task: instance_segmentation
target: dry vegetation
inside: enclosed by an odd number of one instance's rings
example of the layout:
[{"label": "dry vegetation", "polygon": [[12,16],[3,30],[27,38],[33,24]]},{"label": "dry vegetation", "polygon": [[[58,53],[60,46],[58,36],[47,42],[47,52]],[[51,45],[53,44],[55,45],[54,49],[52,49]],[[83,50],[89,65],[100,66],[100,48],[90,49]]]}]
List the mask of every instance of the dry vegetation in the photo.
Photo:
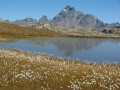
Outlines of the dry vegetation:
[{"label": "dry vegetation", "polygon": [[69,30],[53,29],[43,28],[45,29],[38,29],[34,27],[27,27],[19,26],[9,23],[4,22],[0,22],[0,39],[1,37],[0,41],[9,41],[13,39],[11,38],[19,38],[38,36],[57,36],[72,37],[87,37],[94,38],[92,37],[103,38],[120,38],[120,34],[117,33],[120,33],[120,32],[119,28],[114,34],[107,34],[99,32],[97,32],[101,30],[94,30],[84,29],[84,28],[80,30],[73,29]]},{"label": "dry vegetation", "polygon": [[0,90],[120,90],[120,65],[118,64],[104,64],[86,63],[68,60],[66,60],[45,55],[31,54],[26,52],[15,50],[10,50],[0,49]]},{"label": "dry vegetation", "polygon": [[21,38],[25,37],[36,36],[61,36],[64,35],[59,32],[57,32],[50,30],[45,29],[43,30],[44,29],[39,29],[32,27],[24,27],[15,25],[10,23],[0,22],[0,37],[11,38],[17,37],[17,38],[21,37],[19,38],[23,37]]}]

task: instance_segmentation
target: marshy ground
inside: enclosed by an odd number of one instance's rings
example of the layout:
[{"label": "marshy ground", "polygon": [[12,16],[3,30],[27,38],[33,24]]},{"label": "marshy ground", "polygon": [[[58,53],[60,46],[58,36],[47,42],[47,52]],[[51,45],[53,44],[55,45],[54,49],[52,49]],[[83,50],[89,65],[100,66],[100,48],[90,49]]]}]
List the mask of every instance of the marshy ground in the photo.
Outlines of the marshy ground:
[{"label": "marshy ground", "polygon": [[61,58],[57,58],[50,56],[38,54],[32,54],[30,53],[17,50],[10,50],[0,49],[0,90],[120,90],[120,65],[118,64],[102,64],[88,63],[76,61],[69,60],[65,60]]}]

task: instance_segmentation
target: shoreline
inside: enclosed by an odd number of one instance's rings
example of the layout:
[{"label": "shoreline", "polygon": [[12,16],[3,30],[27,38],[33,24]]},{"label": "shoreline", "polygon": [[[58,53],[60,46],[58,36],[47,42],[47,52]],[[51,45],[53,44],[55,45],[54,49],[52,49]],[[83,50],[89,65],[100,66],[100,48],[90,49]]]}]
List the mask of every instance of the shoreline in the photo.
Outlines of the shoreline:
[{"label": "shoreline", "polygon": [[[57,58],[52,56],[39,54],[34,54],[27,52],[19,50],[13,49],[0,49],[0,90],[75,90],[79,89],[86,90],[96,90],[94,89],[101,90],[108,90],[112,89],[119,90],[120,86],[120,64],[116,64],[106,63],[100,64],[87,62],[68,60],[66,60],[62,58]],[[51,30],[41,30],[33,28],[23,27],[17,26],[12,24],[8,24],[6,26],[4,22],[1,29],[0,30],[0,35],[1,41],[9,41],[16,39],[29,37],[28,38],[35,36],[48,36],[71,37],[81,37],[86,38],[86,36],[90,38],[96,37],[100,38],[102,36],[95,36],[95,34],[87,35],[89,33],[81,35],[83,34],[82,33],[78,35],[76,31],[73,36],[70,31],[70,33],[69,34],[56,32]],[[117,38],[115,37],[112,36],[114,38]],[[108,36],[106,37],[112,37]]]},{"label": "shoreline", "polygon": [[41,36],[45,37],[43,36],[50,37],[68,37],[73,38],[71,37],[76,38],[93,38],[106,39],[120,39],[120,36],[116,37],[118,36],[111,36],[113,37],[109,36],[83,36],[79,35],[73,36],[74,35],[61,36],[57,36],[56,34],[56,36],[42,35],[37,35],[23,36],[17,36],[13,37],[5,36],[1,37],[3,36],[1,34],[0,42],[9,42],[15,39],[29,38],[38,37],[43,37]]},{"label": "shoreline", "polygon": [[15,50],[8,49],[10,50],[4,49],[0,49],[0,90],[11,90],[15,89],[28,90],[41,90],[45,89],[56,90],[71,90],[75,89],[92,90],[96,89],[101,90],[108,90],[111,88],[117,90],[119,90],[120,86],[119,82],[120,82],[119,77],[120,79],[120,74],[119,69],[120,71],[120,65],[114,64],[99,64],[83,62],[78,61],[74,61],[66,60],[50,56],[46,55],[37,54],[33,54],[26,52],[13,49]]},{"label": "shoreline", "polygon": [[[77,63],[82,63],[86,64],[84,63],[89,64],[94,64],[101,65],[105,64],[108,65],[106,64],[111,65],[120,65],[120,63],[112,62],[114,63],[112,63],[108,61],[102,62],[90,62],[86,60],[85,61],[83,60],[73,58],[69,58],[59,57],[49,54],[41,53],[34,52],[30,52],[25,50],[19,49],[14,49],[16,48],[10,49],[0,48],[0,50],[4,50],[2,51],[6,50],[5,51],[7,50],[11,52],[13,52],[22,53],[26,55],[28,54],[32,56],[36,56],[34,57],[39,56],[41,56],[51,58],[57,61],[60,60],[61,61],[65,61]],[[1,53],[1,52],[0,51],[0,53]]]}]

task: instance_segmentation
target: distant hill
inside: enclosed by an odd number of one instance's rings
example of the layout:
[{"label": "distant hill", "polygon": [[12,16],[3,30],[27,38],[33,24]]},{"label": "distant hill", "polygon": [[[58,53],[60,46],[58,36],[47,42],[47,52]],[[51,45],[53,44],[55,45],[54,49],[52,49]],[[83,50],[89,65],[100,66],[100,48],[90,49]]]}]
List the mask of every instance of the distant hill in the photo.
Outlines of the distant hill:
[{"label": "distant hill", "polygon": [[37,25],[37,20],[30,17],[20,20],[17,20],[12,23],[23,26],[28,26]]}]

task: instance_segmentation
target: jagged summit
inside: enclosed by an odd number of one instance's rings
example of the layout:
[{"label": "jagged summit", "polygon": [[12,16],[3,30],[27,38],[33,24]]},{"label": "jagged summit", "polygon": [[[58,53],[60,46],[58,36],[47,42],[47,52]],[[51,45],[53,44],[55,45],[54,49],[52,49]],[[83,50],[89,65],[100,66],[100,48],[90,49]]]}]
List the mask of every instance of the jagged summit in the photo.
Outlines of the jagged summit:
[{"label": "jagged summit", "polygon": [[38,22],[47,22],[48,20],[47,16],[45,14],[43,17],[38,20]]},{"label": "jagged summit", "polygon": [[53,18],[52,23],[56,24],[55,25],[55,26],[67,28],[77,28],[84,27],[95,28],[104,27],[105,26],[103,22],[95,17],[95,16],[89,14],[85,15],[83,12],[79,11],[78,11],[73,7],[69,5],[67,5],[60,13]]},{"label": "jagged summit", "polygon": [[75,10],[75,8],[70,6],[71,5],[67,5],[64,9],[64,12],[66,10],[67,11],[71,10]]},{"label": "jagged summit", "polygon": [[[68,14],[71,13],[76,13],[76,9],[73,7],[69,5],[68,5],[57,15],[68,13]],[[83,14],[83,13],[79,11],[79,13]],[[77,13],[78,13],[78,12],[77,11]]]}]

